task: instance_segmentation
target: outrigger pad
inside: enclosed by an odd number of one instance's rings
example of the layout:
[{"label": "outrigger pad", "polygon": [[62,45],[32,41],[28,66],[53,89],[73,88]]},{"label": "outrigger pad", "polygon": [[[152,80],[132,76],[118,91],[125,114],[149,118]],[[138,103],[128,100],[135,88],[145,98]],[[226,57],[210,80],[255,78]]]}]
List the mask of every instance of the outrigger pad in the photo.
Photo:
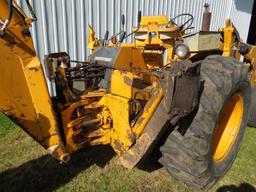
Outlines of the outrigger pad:
[{"label": "outrigger pad", "polygon": [[171,124],[175,125],[181,118],[189,114],[196,109],[198,105],[200,89],[200,63],[198,62],[193,63],[189,60],[180,61],[174,62],[170,68],[163,71],[164,77],[161,82],[163,87],[164,93],[164,99],[166,111],[169,115],[169,119]]}]

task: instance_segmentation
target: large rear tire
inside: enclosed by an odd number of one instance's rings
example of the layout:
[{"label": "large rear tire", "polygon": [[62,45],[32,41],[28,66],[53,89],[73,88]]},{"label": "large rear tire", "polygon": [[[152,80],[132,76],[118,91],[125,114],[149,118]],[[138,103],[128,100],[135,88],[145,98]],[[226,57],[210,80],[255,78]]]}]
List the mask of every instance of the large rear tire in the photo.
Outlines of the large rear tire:
[{"label": "large rear tire", "polygon": [[233,58],[229,58],[220,56],[210,56],[201,62],[201,78],[204,82],[204,86],[200,100],[199,108],[192,122],[188,127],[185,133],[180,133],[179,129],[175,129],[168,137],[160,149],[162,156],[159,161],[167,170],[175,178],[184,182],[190,186],[204,190],[209,188],[222,177],[223,177],[231,166],[238,152],[239,148],[244,132],[246,126],[249,113],[250,99],[250,84],[248,76],[248,70],[247,66]]}]

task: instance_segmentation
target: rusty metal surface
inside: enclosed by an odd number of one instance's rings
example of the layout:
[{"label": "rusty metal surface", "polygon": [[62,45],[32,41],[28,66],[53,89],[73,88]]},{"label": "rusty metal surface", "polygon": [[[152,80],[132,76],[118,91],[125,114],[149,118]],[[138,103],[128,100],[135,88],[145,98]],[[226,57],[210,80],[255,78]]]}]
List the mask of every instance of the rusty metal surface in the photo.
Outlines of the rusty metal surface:
[{"label": "rusty metal surface", "polygon": [[152,149],[154,145],[161,136],[161,134],[166,130],[163,128],[168,128],[168,126],[165,126],[168,121],[168,114],[166,113],[164,101],[163,103],[163,99],[157,108],[153,116],[149,121],[146,127],[143,132],[143,133],[130,150],[118,158],[117,162],[125,167],[130,169],[134,167],[140,162],[142,158],[148,154]]}]

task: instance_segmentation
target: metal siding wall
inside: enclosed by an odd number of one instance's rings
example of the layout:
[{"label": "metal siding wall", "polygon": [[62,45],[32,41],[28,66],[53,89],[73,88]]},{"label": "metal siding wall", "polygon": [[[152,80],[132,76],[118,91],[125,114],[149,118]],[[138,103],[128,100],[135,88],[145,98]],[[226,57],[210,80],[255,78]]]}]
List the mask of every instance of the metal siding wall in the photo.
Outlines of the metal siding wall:
[{"label": "metal siding wall", "polygon": [[[32,34],[37,52],[43,62],[44,55],[53,52],[57,52],[64,51],[70,54],[71,59],[80,60],[86,60],[90,50],[87,49],[87,25],[91,24],[94,28],[98,37],[102,38],[106,30],[109,30],[111,36],[121,30],[121,15],[126,14],[126,22],[125,31],[126,29],[129,33],[134,25],[135,27],[137,23],[137,14],[140,9],[143,15],[166,15],[170,18],[181,13],[190,13],[195,16],[195,21],[194,25],[195,29],[190,31],[191,32],[200,30],[203,12],[203,7],[206,2],[210,4],[212,14],[211,30],[218,30],[218,27],[223,26],[225,22],[225,19],[229,17],[236,18],[236,11],[234,7],[234,0],[40,0],[36,1],[30,1],[35,10],[38,20],[32,27]],[[18,3],[27,11],[27,9],[23,0],[18,0]],[[131,41],[133,37],[129,37],[127,41]],[[249,26],[250,21],[243,21],[248,23],[247,25]],[[183,22],[181,20],[177,22]]]},{"label": "metal siding wall", "polygon": [[230,8],[230,17],[232,21],[240,33],[241,38],[245,41],[247,41],[247,38],[250,25],[251,16],[254,0],[245,0],[247,1],[241,0],[234,0],[231,5]]}]

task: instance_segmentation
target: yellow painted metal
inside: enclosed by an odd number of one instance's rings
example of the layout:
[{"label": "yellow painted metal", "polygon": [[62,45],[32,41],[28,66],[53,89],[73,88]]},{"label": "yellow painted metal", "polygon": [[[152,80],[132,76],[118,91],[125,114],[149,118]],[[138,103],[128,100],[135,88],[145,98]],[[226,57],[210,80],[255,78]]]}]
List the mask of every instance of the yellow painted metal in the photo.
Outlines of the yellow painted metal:
[{"label": "yellow painted metal", "polygon": [[[168,22],[168,18],[165,16],[143,16],[141,21],[141,25],[139,29],[135,28],[134,27],[133,32],[135,32],[135,36],[134,43],[126,43],[110,45],[110,47],[119,46],[123,48],[132,48],[130,49],[123,49],[120,51],[119,60],[122,59],[122,62],[114,62],[118,65],[124,65],[121,63],[126,62],[125,63],[126,68],[128,63],[127,59],[123,59],[124,57],[129,58],[127,55],[136,54],[140,56],[139,52],[145,51],[144,47],[150,47],[150,49],[161,49],[165,48],[167,55],[166,60],[162,63],[169,64],[174,55],[173,52],[175,44],[175,38],[182,35],[179,30],[181,30],[176,26],[167,27]],[[93,50],[100,45],[99,41],[96,37],[93,28],[88,24],[88,34],[89,32],[88,41],[88,47]],[[144,63],[144,59],[139,57],[135,58],[134,55],[130,58],[134,58],[134,62],[140,63]],[[153,37],[149,34],[153,32],[157,33]],[[141,47],[141,50],[137,49]]]},{"label": "yellow painted metal", "polygon": [[212,156],[215,163],[223,162],[222,161],[226,158],[233,146],[237,138],[241,125],[244,109],[243,99],[240,93],[236,93],[228,100],[223,109],[219,117],[220,118],[216,126],[216,127],[213,139]]},{"label": "yellow painted metal", "polygon": [[244,58],[250,62],[253,67],[254,70],[256,70],[256,46],[254,45],[255,46],[250,45],[250,50],[245,56],[244,54]]},{"label": "yellow painted metal", "polygon": [[99,41],[96,36],[95,33],[95,32],[92,26],[90,25],[88,25],[88,35],[89,33],[88,38],[88,48],[92,50],[99,46],[100,45]]},{"label": "yellow painted metal", "polygon": [[140,24],[142,26],[148,26],[148,24],[154,22],[152,23],[156,22],[159,24],[157,25],[162,25],[167,26],[168,22],[168,20],[167,16],[142,16]]},{"label": "yellow painted metal", "polygon": [[[148,35],[146,41],[145,39],[145,44],[154,44],[160,46],[164,43],[163,42],[159,37],[160,37],[159,31],[159,27],[157,26],[159,26],[158,22],[150,22],[148,26]],[[156,35],[152,35],[153,32],[157,34]]]},{"label": "yellow painted metal", "polygon": [[[111,144],[115,151],[119,154],[129,149],[135,141],[135,135],[138,138],[142,132],[162,98],[162,90],[154,84],[154,92],[150,100],[149,93],[143,91],[133,85],[135,79],[140,80],[149,85],[151,84],[153,79],[148,77],[146,73],[149,69],[144,60],[143,52],[143,48],[135,48],[133,44],[122,45],[120,52],[115,62],[115,68],[119,70],[112,70],[112,80],[110,86],[110,90],[111,94],[103,94],[95,100],[95,95],[89,98],[85,95],[81,97],[81,101],[74,103],[69,102],[67,108],[63,106],[60,107],[66,143],[65,148],[61,139],[55,115],[45,81],[42,69],[39,61],[35,54],[33,44],[31,38],[21,34],[21,29],[28,28],[29,19],[27,17],[26,25],[21,28],[19,23],[24,22],[16,13],[13,18],[11,25],[7,30],[7,34],[15,38],[18,45],[13,45],[12,49],[4,45],[11,39],[5,38],[0,39],[0,46],[5,50],[1,52],[3,60],[1,61],[0,70],[5,71],[0,84],[3,91],[0,94],[1,99],[0,103],[1,111],[10,116],[15,118],[20,125],[33,137],[59,159],[63,160],[67,153],[71,153],[82,147],[84,143],[93,145],[104,144]],[[130,125],[130,102],[134,97],[137,92],[147,95],[146,98],[151,102],[148,102],[142,115],[135,126],[133,131]],[[96,118],[100,119],[99,125],[98,129],[85,135],[88,140],[81,143],[74,143],[74,136],[81,134],[81,128],[78,127],[84,122],[95,119]],[[94,49],[100,44],[91,26],[89,26],[89,48]],[[167,25],[168,21],[166,17],[154,17],[153,20],[158,20],[157,23],[152,23],[149,27],[150,30],[158,30],[158,25]],[[90,116],[79,115],[79,111],[76,119],[72,119],[74,112],[80,107],[93,111],[94,115]],[[150,43],[165,45],[158,36]],[[149,17],[142,19],[142,24],[148,19],[153,19]],[[11,75],[8,71],[13,71],[15,76]],[[137,73],[136,71],[144,72],[146,74]],[[61,71],[62,76],[66,71]],[[8,13],[1,12],[3,15]],[[7,65],[4,63],[12,63]]]},{"label": "yellow painted metal", "polygon": [[161,101],[163,96],[163,92],[162,89],[159,84],[155,82],[155,87],[153,93],[150,100],[146,105],[143,113],[139,119],[136,125],[134,126],[133,131],[137,139],[140,135],[141,135],[144,129],[149,121],[153,115],[157,107]]},{"label": "yellow painted metal", "polygon": [[[251,85],[252,87],[256,87],[256,70],[252,70],[251,73]],[[256,115],[256,114],[255,113],[255,115]]]},{"label": "yellow painted metal", "polygon": [[[81,134],[81,129],[80,127],[82,123],[83,122],[91,120],[97,118],[97,113],[95,112],[99,112],[101,107],[98,102],[99,99],[98,99],[94,97],[90,98],[86,98],[80,101],[74,103],[69,106],[69,107],[62,111],[61,115],[62,117],[62,122],[64,130],[64,132],[66,140],[66,147],[68,152],[71,153],[83,147],[82,145],[74,142],[73,138],[77,135]],[[79,110],[77,109],[81,109],[82,108],[87,111],[86,115],[79,115]],[[72,119],[72,117],[76,112],[77,117],[76,119]]]},{"label": "yellow painted metal", "polygon": [[[36,113],[38,127],[37,131],[42,138],[39,141],[43,146],[49,149],[54,146],[58,147],[54,151],[56,157],[61,160],[67,155],[66,151],[61,139],[58,127],[58,122],[57,124],[55,113],[53,109],[51,99],[49,95],[46,83],[41,65],[39,59],[35,56],[30,63],[23,69],[29,90],[28,94],[30,94],[32,99],[31,101],[33,106]],[[35,127],[29,127],[31,133],[37,128]]]},{"label": "yellow painted metal", "polygon": [[228,20],[227,18],[226,23],[226,24],[224,28],[220,28],[219,32],[223,32],[224,36],[223,49],[223,56],[226,56],[227,57],[232,55],[232,49],[234,38],[234,27],[233,29],[232,24],[229,18]]},{"label": "yellow painted metal", "polygon": [[[153,83],[152,96],[146,96],[148,102],[145,107],[141,116],[133,128],[130,126],[130,100],[136,96],[136,99],[145,99],[145,96],[138,97],[145,92],[132,86],[134,78],[142,78],[130,72],[113,70],[111,77],[110,94],[103,94],[98,103],[95,99],[91,104],[93,98],[87,97],[89,98],[83,97],[83,100],[73,104],[65,110],[62,113],[63,124],[65,132],[68,152],[72,153],[83,146],[83,144],[95,145],[106,144],[110,144],[116,152],[117,154],[121,154],[129,149],[135,143],[135,137],[139,138],[162,98],[163,94],[160,85],[157,83]],[[80,144],[74,143],[73,139],[75,135],[81,134],[81,129],[78,128],[82,123],[95,118],[101,119],[97,129],[85,135],[84,142]],[[77,119],[71,121],[72,114],[78,106],[82,106],[86,110],[91,110],[95,112],[95,115],[78,117]],[[100,110],[96,110],[98,107]],[[95,139],[92,137],[98,137]],[[139,92],[140,94],[135,94]],[[150,93],[145,93],[146,95]]]},{"label": "yellow painted metal", "polygon": [[119,154],[129,149],[135,140],[134,135],[131,128],[129,120],[129,99],[115,95],[111,94],[107,94],[100,100],[100,104],[107,106],[110,111],[112,119],[113,119],[113,126],[112,131],[110,135],[111,139],[111,145],[115,151]]},{"label": "yellow painted metal", "polygon": [[121,48],[117,57],[114,64],[116,69],[122,70],[139,70],[144,72],[148,71],[146,65],[144,61],[143,54],[142,56],[143,49],[136,48],[132,47],[121,47]]},{"label": "yellow painted metal", "polygon": [[[15,45],[22,49],[23,50],[28,54],[31,56],[35,56],[35,51],[31,37],[27,36],[22,33],[22,30],[29,30],[29,25],[26,24],[24,20],[20,17],[16,10],[13,10],[13,13],[12,18],[8,27],[6,30],[7,32],[4,38],[2,38],[6,43],[7,45],[11,44],[15,42]],[[3,22],[4,21],[7,19],[8,11],[8,5],[6,1],[4,0],[0,0],[0,7],[1,9],[0,14],[0,18]],[[3,25],[1,24],[0,24],[1,27]]]},{"label": "yellow painted metal", "polygon": [[[135,133],[138,138],[144,129],[147,123],[152,116],[154,111],[159,103],[162,93],[160,87],[156,88],[156,84],[153,84],[154,90],[151,95],[147,92],[140,89],[141,83],[146,83],[148,87],[153,81],[154,78],[148,78],[147,75],[148,70],[143,58],[142,49],[131,47],[121,47],[118,55],[115,60],[114,67],[116,69],[111,71],[111,80],[109,90],[110,94],[104,94],[100,95],[101,99],[94,99],[96,95],[89,92],[81,97],[82,100],[72,104],[69,107],[62,111],[62,117],[64,130],[66,141],[66,147],[69,153],[71,153],[83,147],[84,144],[91,145],[110,144],[118,155],[126,151],[132,146],[135,141]],[[146,99],[151,101],[146,106],[140,119],[134,128],[136,131],[134,131],[130,124],[130,101],[135,98],[138,99]],[[101,119],[100,123],[97,124],[97,127],[94,131],[84,134],[83,142],[79,143],[74,143],[74,137],[84,132],[80,126],[84,122],[89,121],[96,118]],[[78,107],[82,107],[86,110],[90,110],[94,112],[94,115],[90,116],[78,115],[76,119],[72,120],[72,116]],[[160,97],[155,96],[159,93]],[[109,119],[112,123],[108,123]]]},{"label": "yellow painted metal", "polygon": [[175,44],[175,39],[179,34],[179,28],[175,26],[169,27],[167,27],[168,23],[168,18],[165,16],[144,16],[146,17],[142,17],[141,23],[141,27],[138,29],[134,28],[133,30],[135,33],[135,47],[144,47],[157,50],[158,49],[165,48],[166,50],[167,55],[166,60],[161,63],[170,64],[170,61],[173,57],[173,52]]},{"label": "yellow painted metal", "polygon": [[[58,126],[50,97],[48,91],[42,68],[39,60],[36,56],[31,36],[24,34],[22,31],[29,28],[26,22],[20,17],[18,13],[14,10],[13,16],[4,36],[0,40],[0,69],[1,73],[0,78],[0,111],[7,115],[17,123],[30,135],[49,151],[48,152],[60,160],[66,161],[68,159],[68,155],[66,151],[60,136]],[[0,5],[1,9],[0,14],[0,19],[5,20],[8,8],[7,1],[0,0]]]},{"label": "yellow painted metal", "polygon": [[136,140],[140,137],[148,122],[153,115],[163,96],[163,93],[161,89],[156,90],[156,91],[149,101],[145,107],[141,116],[138,120],[133,129],[130,124],[129,117],[130,106],[129,99],[114,95],[110,94],[105,95],[100,101],[100,105],[105,105],[109,110],[111,114],[111,118],[113,119],[113,126],[110,132],[105,132],[103,138],[105,142],[104,144],[109,144],[107,143],[109,140],[111,145],[118,155],[119,155],[128,150]]},{"label": "yellow painted metal", "polygon": [[114,70],[112,73],[113,78],[112,76],[110,91],[113,94],[118,95],[122,97],[128,98],[128,99],[132,98],[132,91],[133,87],[132,86],[134,75],[130,72],[122,73],[122,72],[118,70]]},{"label": "yellow painted metal", "polygon": [[14,5],[17,10],[18,8],[18,11],[26,18],[24,19],[30,22],[26,24],[31,24],[30,21],[31,20],[33,19],[28,18],[24,11],[22,9],[18,4],[16,0],[13,0],[13,7]]},{"label": "yellow painted metal", "polygon": [[[73,102],[72,93],[63,92],[68,102],[64,104],[59,104],[58,109],[61,115],[63,132],[66,141],[64,146],[60,130],[47,88],[41,64],[36,56],[31,37],[22,32],[28,30],[32,20],[26,17],[23,11],[15,4],[17,8],[3,38],[0,38],[0,69],[1,73],[0,80],[0,110],[13,119],[26,131],[58,159],[65,161],[69,154],[87,145],[110,144],[118,155],[129,150],[136,141],[143,138],[143,131],[152,117],[163,96],[163,91],[156,77],[148,75],[151,70],[162,67],[178,59],[174,54],[175,41],[182,39],[183,33],[177,26],[172,25],[168,27],[168,18],[164,16],[148,16],[142,17],[139,29],[134,29],[135,35],[135,43],[111,45],[120,47],[119,53],[115,61],[111,74],[111,80],[109,90],[102,90],[102,92],[87,92],[81,96],[79,101]],[[214,162],[220,162],[227,156],[235,140],[240,127],[243,111],[243,99],[237,92],[228,102],[224,108],[214,136],[213,153]],[[223,56],[231,56],[234,30],[229,19],[225,27],[219,30],[224,34]],[[145,100],[145,105],[141,114],[133,126],[130,121],[131,103],[135,99]],[[96,38],[93,28],[89,25],[88,47],[93,50],[100,45],[100,41]],[[7,16],[8,5],[5,0],[0,0],[0,19],[5,20]],[[251,57],[252,64],[256,62],[255,58],[256,53],[254,48],[247,57]],[[84,125],[90,121],[96,124],[92,130]],[[59,73],[65,78],[66,70],[61,67]],[[75,136],[81,137],[82,141],[76,141]],[[20,14],[24,16],[24,21]]]},{"label": "yellow painted metal", "polygon": [[250,51],[245,55],[244,54],[244,58],[245,58],[247,62],[250,62],[251,68],[252,69],[251,72],[251,85],[254,87],[256,87],[256,46],[248,45],[250,47]]}]

